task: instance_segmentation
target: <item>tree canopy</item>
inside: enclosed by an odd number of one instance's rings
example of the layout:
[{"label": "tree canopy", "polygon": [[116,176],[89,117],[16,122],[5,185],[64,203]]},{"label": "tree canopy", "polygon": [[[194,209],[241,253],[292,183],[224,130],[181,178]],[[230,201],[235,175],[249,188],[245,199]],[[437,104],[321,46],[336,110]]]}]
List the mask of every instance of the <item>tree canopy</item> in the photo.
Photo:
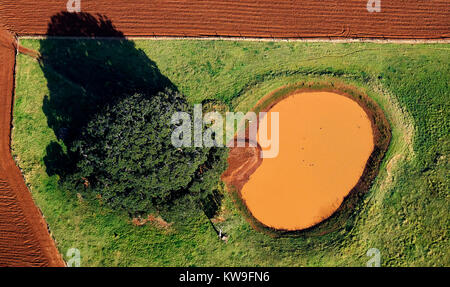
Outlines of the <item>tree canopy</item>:
[{"label": "tree canopy", "polygon": [[179,111],[190,111],[181,94],[168,90],[150,96],[139,94],[125,97],[114,104],[107,105],[101,112],[92,117],[72,145],[71,152],[75,161],[75,172],[66,178],[66,182],[71,188],[82,189],[87,196],[99,196],[114,208],[121,208],[133,215],[143,214],[166,205],[173,205],[179,199],[185,197],[200,202],[212,194],[217,186],[220,174],[224,169],[224,150],[215,148],[174,147],[171,142],[171,134],[174,127],[171,123],[172,113]]}]

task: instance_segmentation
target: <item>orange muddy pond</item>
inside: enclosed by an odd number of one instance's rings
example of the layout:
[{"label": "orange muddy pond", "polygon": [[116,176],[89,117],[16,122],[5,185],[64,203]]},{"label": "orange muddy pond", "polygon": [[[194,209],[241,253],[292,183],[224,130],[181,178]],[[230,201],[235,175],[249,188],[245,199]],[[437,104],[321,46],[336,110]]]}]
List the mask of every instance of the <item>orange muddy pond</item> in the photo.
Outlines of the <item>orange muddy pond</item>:
[{"label": "orange muddy pond", "polygon": [[[279,155],[274,158],[264,158],[261,164],[241,190],[242,197],[254,217],[264,224],[277,229],[298,230],[310,227],[329,217],[339,208],[344,198],[357,183],[363,172],[367,161],[374,147],[371,123],[366,113],[359,104],[347,97],[331,92],[306,92],[290,96],[273,106],[268,112],[279,112]],[[270,113],[268,113],[268,131],[270,136]],[[260,126],[258,133],[262,132],[264,127]]]}]

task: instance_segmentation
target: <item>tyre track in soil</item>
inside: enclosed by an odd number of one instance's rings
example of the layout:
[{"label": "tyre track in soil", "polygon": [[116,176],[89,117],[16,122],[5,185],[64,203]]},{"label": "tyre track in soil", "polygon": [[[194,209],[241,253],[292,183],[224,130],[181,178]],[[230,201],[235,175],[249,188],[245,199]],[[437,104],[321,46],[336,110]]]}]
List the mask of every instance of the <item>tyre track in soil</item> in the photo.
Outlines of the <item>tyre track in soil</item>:
[{"label": "tyre track in soil", "polygon": [[[368,13],[366,9],[366,0],[331,1],[307,0],[285,0],[281,1],[265,0],[223,0],[192,1],[172,0],[136,0],[132,3],[116,0],[82,0],[82,12],[106,15],[118,29],[128,36],[211,37],[286,38],[321,38],[344,39],[351,38],[384,39],[441,39],[450,37],[450,2],[446,0],[423,1],[413,0],[382,1],[382,13]],[[64,263],[48,231],[46,223],[25,184],[21,173],[12,158],[10,148],[12,99],[14,90],[15,40],[9,33],[3,30],[0,25],[0,126],[0,266],[64,266]],[[0,21],[9,31],[22,36],[33,35],[45,35],[50,17],[59,12],[66,10],[66,0],[55,1],[15,0],[0,0]]]},{"label": "tyre track in soil", "polygon": [[14,37],[0,28],[0,72],[0,266],[64,266],[64,263],[48,231],[47,225],[40,211],[34,203],[32,196],[24,182],[21,172],[13,160],[10,149],[11,127],[11,116],[14,86],[14,72],[16,48]]}]

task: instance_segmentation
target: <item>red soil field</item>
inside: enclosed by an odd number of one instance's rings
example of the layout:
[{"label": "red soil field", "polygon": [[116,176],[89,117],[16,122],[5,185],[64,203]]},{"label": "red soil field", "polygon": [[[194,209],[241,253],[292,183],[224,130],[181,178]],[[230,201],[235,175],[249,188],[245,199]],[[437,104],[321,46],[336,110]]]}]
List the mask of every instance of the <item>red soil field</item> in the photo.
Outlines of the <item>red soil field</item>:
[{"label": "red soil field", "polygon": [[[368,13],[367,8],[367,0],[282,0],[278,1],[266,0],[137,0],[130,1],[121,0],[81,0],[81,11],[93,14],[99,14],[107,16],[117,28],[127,36],[191,36],[198,37],[205,36],[299,38],[319,37],[346,38],[430,39],[450,38],[450,0],[381,0],[381,12]],[[6,24],[9,30],[22,35],[45,35],[50,16],[66,10],[66,0],[0,0],[0,23]]]},{"label": "red soil field", "polygon": [[34,202],[25,184],[21,173],[13,160],[10,150],[11,111],[14,79],[14,69],[16,48],[13,37],[0,28],[0,148],[0,266],[64,266],[64,263],[53,241],[48,232],[46,223]]}]

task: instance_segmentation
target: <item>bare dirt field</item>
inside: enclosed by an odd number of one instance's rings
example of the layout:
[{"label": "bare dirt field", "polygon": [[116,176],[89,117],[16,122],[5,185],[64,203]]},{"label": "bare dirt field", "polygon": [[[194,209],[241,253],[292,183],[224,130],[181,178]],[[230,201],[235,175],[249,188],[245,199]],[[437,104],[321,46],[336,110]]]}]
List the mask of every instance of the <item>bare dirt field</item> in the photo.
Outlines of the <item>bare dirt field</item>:
[{"label": "bare dirt field", "polygon": [[65,266],[53,241],[48,233],[47,226],[39,210],[34,204],[32,197],[25,184],[21,173],[12,158],[10,148],[11,110],[14,79],[15,49],[14,38],[5,31],[0,29],[0,60],[2,64],[0,68],[0,266]]},{"label": "bare dirt field", "polygon": [[[211,36],[237,37],[294,38],[326,37],[339,38],[424,39],[449,38],[450,16],[449,0],[435,0],[431,1],[411,0],[381,1],[381,13],[368,13],[366,0],[329,1],[315,0],[284,0],[280,1],[264,0],[209,0],[205,1],[197,0],[186,1],[176,0],[136,0],[132,1],[108,0],[81,0],[81,11],[93,14],[100,14],[109,18],[115,26],[127,36],[190,36],[194,37]],[[0,23],[6,24],[9,30],[21,35],[44,35],[51,16],[66,10],[67,1],[33,0],[2,0],[0,7]]]}]

